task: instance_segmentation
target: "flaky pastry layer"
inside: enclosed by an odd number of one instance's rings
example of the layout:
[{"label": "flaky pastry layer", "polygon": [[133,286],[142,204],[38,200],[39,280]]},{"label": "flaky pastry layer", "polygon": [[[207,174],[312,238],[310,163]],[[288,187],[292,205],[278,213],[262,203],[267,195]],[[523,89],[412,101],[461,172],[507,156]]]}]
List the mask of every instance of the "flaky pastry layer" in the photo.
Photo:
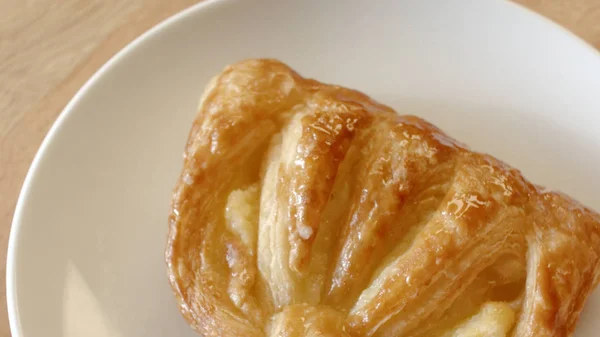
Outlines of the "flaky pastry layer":
[{"label": "flaky pastry layer", "polygon": [[211,81],[204,93],[185,150],[183,170],[173,196],[166,256],[170,281],[185,319],[204,336],[292,337],[475,336],[571,336],[585,301],[599,280],[600,216],[560,193],[546,192],[525,180],[519,172],[491,156],[473,152],[418,117],[397,115],[393,110],[356,91],[303,78],[276,60],[250,60],[231,65]]}]

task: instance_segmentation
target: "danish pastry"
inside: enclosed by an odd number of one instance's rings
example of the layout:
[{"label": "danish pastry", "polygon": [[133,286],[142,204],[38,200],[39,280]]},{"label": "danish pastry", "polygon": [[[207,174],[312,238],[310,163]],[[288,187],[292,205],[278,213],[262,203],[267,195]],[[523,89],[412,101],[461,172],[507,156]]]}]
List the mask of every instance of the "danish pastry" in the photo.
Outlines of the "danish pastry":
[{"label": "danish pastry", "polygon": [[586,299],[598,282],[600,271],[600,216],[565,195],[544,190],[526,180],[519,171],[490,156],[472,151],[419,117],[402,116],[360,92],[304,78],[277,60],[248,60],[229,66],[209,83],[203,95],[185,148],[183,169],[173,194],[166,257],[169,278],[183,316],[202,336],[235,337],[352,337],[455,336],[518,337],[571,336]]}]

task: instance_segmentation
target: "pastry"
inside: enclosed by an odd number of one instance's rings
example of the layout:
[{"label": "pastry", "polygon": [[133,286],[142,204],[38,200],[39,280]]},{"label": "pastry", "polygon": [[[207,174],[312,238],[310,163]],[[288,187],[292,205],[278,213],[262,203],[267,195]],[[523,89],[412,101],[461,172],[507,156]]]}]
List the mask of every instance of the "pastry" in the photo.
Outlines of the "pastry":
[{"label": "pastry", "polygon": [[516,337],[572,336],[584,303],[598,282],[600,255],[600,215],[561,193],[547,191],[527,181],[519,171],[488,155],[474,152],[419,117],[402,116],[360,92],[304,78],[277,60],[248,60],[229,66],[211,81],[205,91],[185,149],[183,169],[173,194],[166,258],[169,278],[183,316],[202,336],[237,337],[343,337],[459,336]]}]

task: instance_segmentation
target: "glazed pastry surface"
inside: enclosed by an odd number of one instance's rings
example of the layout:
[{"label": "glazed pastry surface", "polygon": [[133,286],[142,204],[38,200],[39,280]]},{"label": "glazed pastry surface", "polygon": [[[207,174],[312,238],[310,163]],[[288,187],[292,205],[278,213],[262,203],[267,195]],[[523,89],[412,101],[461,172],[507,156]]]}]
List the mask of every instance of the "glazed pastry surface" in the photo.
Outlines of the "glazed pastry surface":
[{"label": "glazed pastry surface", "polygon": [[520,337],[571,336],[585,302],[599,280],[600,216],[563,194],[547,192],[527,181],[520,172],[490,156],[472,151],[419,117],[398,115],[395,111],[356,91],[303,78],[287,66],[275,60],[248,60],[229,66],[209,83],[202,97],[185,149],[183,170],[173,194],[166,257],[170,282],[184,317],[202,336],[237,337],[398,337],[411,336]]}]

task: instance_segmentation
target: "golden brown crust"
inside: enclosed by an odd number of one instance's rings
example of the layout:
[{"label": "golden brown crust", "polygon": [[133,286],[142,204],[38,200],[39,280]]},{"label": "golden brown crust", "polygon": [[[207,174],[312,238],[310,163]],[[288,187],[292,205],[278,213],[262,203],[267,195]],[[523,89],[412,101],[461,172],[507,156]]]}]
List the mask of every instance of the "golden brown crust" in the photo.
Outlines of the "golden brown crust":
[{"label": "golden brown crust", "polygon": [[249,60],[228,67],[206,88],[185,150],[183,171],[174,192],[166,256],[170,281],[186,320],[204,336],[303,336],[360,337],[375,336],[571,336],[586,299],[598,282],[600,258],[600,216],[562,194],[544,191],[525,180],[521,173],[492,157],[471,151],[428,123],[414,116],[398,116],[393,110],[355,91],[306,79],[276,60]]}]

